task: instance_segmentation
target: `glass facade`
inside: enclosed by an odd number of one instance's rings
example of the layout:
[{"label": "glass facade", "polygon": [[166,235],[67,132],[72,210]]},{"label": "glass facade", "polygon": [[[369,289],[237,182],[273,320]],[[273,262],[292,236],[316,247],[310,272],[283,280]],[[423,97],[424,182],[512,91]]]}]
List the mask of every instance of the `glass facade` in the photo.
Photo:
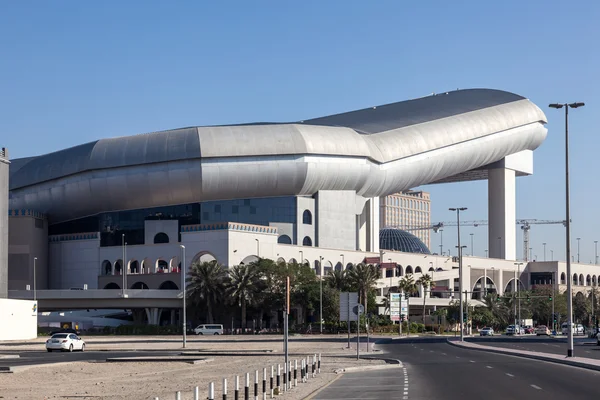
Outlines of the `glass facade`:
[{"label": "glass facade", "polygon": [[101,246],[121,246],[122,234],[125,234],[129,245],[135,245],[144,244],[144,220],[179,220],[179,228],[183,225],[214,223],[219,222],[236,222],[268,226],[270,222],[279,222],[296,224],[297,212],[296,197],[263,198],[236,200],[212,201],[201,203],[124,211],[110,212],[57,224],[49,225],[49,235],[68,234],[87,232],[101,232]]}]

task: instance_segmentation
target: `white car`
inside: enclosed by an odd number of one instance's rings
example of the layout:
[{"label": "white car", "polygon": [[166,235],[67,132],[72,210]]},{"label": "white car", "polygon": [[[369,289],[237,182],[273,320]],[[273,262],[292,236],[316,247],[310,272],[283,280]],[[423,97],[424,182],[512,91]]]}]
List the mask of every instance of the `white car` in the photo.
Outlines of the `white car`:
[{"label": "white car", "polygon": [[547,326],[541,325],[539,325],[539,326],[535,328],[535,334],[538,336],[542,335],[549,336],[551,335],[551,331],[550,330]]},{"label": "white car", "polygon": [[194,333],[197,335],[223,335],[223,325],[215,324],[204,324],[198,326],[194,329]]},{"label": "white car", "polygon": [[493,328],[489,327],[483,327],[479,332],[481,337],[482,336],[494,336],[494,332]]},{"label": "white car", "polygon": [[79,337],[75,334],[71,333],[55,333],[51,338],[46,341],[46,348],[49,353],[54,350],[67,351],[71,352],[75,350],[79,350],[83,352],[85,349],[85,342]]}]

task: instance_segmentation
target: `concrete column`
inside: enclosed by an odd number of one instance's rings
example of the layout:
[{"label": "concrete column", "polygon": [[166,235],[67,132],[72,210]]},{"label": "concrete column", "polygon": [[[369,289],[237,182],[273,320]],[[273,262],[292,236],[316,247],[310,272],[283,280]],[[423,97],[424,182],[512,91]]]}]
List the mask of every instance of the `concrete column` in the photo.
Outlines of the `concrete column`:
[{"label": "concrete column", "polygon": [[370,198],[367,202],[367,251],[375,252],[379,252],[379,197]]},{"label": "concrete column", "polygon": [[0,148],[0,298],[6,298],[8,289],[8,215],[9,193],[9,171],[8,150],[4,148]]},{"label": "concrete column", "polygon": [[516,260],[516,204],[515,171],[504,168],[496,168],[488,170],[488,218],[489,222],[488,231],[488,241],[489,257],[512,260]]}]

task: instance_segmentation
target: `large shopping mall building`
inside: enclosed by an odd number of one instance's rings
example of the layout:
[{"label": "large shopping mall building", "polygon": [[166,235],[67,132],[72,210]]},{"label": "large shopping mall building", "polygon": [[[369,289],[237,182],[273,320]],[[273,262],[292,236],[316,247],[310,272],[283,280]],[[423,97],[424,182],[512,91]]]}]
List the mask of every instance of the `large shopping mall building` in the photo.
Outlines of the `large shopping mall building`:
[{"label": "large shopping mall building", "polygon": [[[181,270],[200,260],[215,259],[226,267],[249,262],[259,257],[309,263],[318,274],[364,262],[381,265],[380,296],[404,274],[433,273],[439,291],[457,291],[458,259],[429,252],[429,233],[420,240],[406,231],[381,227],[381,221],[399,222],[400,202],[392,196],[422,185],[477,180],[488,180],[489,238],[495,238],[488,243],[489,258],[464,257],[465,287],[474,292],[482,290],[511,291],[518,270],[524,286],[564,281],[565,264],[557,262],[516,263],[515,179],[533,173],[533,153],[547,137],[546,116],[534,103],[518,95],[498,90],[476,89],[456,91],[304,121],[187,128],[99,140],[40,156],[11,160],[5,150],[0,158],[0,181],[5,187],[8,175],[10,194],[3,197],[0,256],[0,297],[25,298],[24,290],[33,283],[35,266],[36,289],[46,291],[84,288],[91,292],[127,287],[135,298],[136,289],[180,290]],[[591,266],[574,265],[580,287],[590,286],[598,281]],[[428,213],[416,214],[414,224],[430,224]],[[429,211],[429,198],[421,199],[424,211]],[[449,296],[439,296],[440,305],[447,304]],[[185,264],[181,245],[186,251]]]}]

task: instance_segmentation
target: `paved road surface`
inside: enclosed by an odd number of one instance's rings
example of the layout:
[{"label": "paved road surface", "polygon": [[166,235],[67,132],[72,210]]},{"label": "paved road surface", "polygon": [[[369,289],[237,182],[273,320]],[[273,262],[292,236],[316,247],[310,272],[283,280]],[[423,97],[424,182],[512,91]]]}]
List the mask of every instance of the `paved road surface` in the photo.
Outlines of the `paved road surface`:
[{"label": "paved road surface", "polygon": [[[540,342],[527,339],[508,341],[496,340],[474,341],[473,343],[494,347],[518,350],[523,350],[563,355],[567,355],[567,344],[566,340],[556,339],[548,339]],[[574,342],[574,352],[575,356],[589,358],[600,359],[600,346],[596,346],[596,339],[587,339],[577,338]]]},{"label": "paved road surface", "polygon": [[378,347],[387,352],[386,356],[400,359],[404,364],[406,372],[406,380],[403,369],[398,369],[346,374],[316,396],[314,400],[361,399],[377,399],[428,400],[432,399],[457,400],[486,398],[491,399],[502,399],[507,398],[535,400],[563,400],[567,398],[583,399],[596,397],[600,372],[593,371],[549,363],[459,348],[443,343],[404,343],[400,341],[388,341]]}]

